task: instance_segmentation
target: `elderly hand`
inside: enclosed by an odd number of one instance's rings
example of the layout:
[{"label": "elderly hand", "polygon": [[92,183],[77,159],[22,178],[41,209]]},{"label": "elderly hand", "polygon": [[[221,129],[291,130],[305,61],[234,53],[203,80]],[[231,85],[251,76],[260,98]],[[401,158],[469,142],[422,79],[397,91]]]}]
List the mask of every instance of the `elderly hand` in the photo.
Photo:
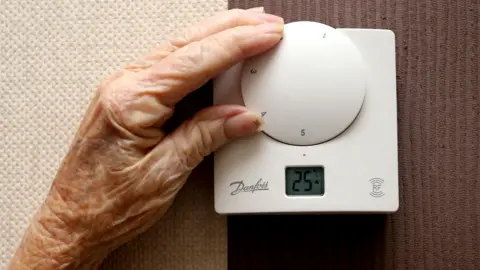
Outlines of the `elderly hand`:
[{"label": "elderly hand", "polygon": [[10,265],[10,269],[60,269],[97,268],[108,253],[146,230],[165,214],[190,173],[205,157],[229,141],[254,134],[262,129],[261,117],[241,106],[235,105],[214,106],[203,110],[171,133],[166,133],[162,127],[173,114],[175,105],[187,95],[201,86],[221,72],[242,60],[265,51],[277,44],[283,35],[283,19],[267,14],[260,8],[248,10],[230,10],[216,15],[187,30],[184,34],[161,45],[142,59],[113,74],[99,86],[97,93],[88,109],[71,146],[54,180],[47,198],[34,217]]}]

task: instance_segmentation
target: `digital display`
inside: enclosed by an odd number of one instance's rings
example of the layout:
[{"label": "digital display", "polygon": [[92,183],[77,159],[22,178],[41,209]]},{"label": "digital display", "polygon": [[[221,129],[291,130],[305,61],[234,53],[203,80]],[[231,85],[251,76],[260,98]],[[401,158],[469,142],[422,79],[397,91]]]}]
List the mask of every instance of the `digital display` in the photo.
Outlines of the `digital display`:
[{"label": "digital display", "polygon": [[287,167],[285,171],[286,177],[286,194],[289,196],[321,196],[325,194],[324,167]]}]

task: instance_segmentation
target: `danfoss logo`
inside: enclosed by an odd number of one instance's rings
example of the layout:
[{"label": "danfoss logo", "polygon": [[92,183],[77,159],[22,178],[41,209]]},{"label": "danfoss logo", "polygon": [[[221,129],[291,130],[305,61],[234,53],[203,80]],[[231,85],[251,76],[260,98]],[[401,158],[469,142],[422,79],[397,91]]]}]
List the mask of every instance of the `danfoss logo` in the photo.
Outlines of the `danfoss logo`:
[{"label": "danfoss logo", "polygon": [[240,193],[254,193],[258,191],[265,191],[269,190],[268,185],[268,181],[264,181],[261,179],[259,179],[256,184],[249,185],[245,185],[244,181],[239,181],[233,182],[229,185],[234,188],[230,194],[233,196],[236,195]]}]

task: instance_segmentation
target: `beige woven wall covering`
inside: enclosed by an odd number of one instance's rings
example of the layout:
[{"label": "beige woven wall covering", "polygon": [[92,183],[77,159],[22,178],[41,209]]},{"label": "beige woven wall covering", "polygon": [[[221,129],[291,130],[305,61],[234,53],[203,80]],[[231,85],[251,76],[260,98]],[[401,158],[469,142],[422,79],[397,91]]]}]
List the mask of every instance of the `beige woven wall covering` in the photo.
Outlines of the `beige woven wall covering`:
[{"label": "beige woven wall covering", "polygon": [[[0,158],[0,269],[5,269],[31,216],[45,196],[54,175],[96,86],[104,76],[127,63],[148,50],[162,39],[182,28],[227,7],[226,0],[159,0],[137,1],[116,0],[102,1],[42,1],[0,0]],[[105,269],[226,269],[227,253],[226,221],[214,214],[210,182],[212,177],[196,173],[180,195],[177,202],[164,220],[137,240],[119,249],[105,263]]]}]

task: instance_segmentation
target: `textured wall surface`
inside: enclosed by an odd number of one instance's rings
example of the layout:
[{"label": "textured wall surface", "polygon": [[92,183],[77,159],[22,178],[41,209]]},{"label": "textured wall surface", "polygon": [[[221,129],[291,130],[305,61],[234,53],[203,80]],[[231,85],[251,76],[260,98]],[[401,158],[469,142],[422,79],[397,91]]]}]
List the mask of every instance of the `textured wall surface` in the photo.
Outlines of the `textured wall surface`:
[{"label": "textured wall surface", "polygon": [[229,219],[229,270],[246,269],[434,269],[480,269],[480,62],[480,1],[474,0],[449,1],[445,0],[372,0],[360,1],[338,0],[263,0],[229,0],[229,8],[265,5],[266,11],[281,15],[288,21],[299,20],[313,20],[340,27],[390,28],[396,33],[397,49],[397,64],[399,149],[401,201],[399,212],[384,219],[380,216],[248,217],[236,217]]},{"label": "textured wall surface", "polygon": [[[229,269],[463,269],[480,269],[480,78],[479,68],[480,2],[475,0],[445,1],[426,0],[416,1],[373,0],[363,1],[331,0],[264,0],[229,0],[229,7],[250,7],[264,5],[268,11],[284,16],[287,20],[316,20],[337,27],[367,27],[390,28],[396,32],[397,46],[401,204],[399,212],[386,218],[381,216],[253,217],[236,217],[229,219],[229,240],[228,257]],[[105,75],[145,52],[164,37],[227,6],[226,0],[68,1],[44,1],[2,0],[0,4],[0,253],[0,268],[4,269],[32,213],[41,202],[95,87]],[[104,269],[225,269],[227,264],[227,242],[225,220],[214,215],[211,188],[211,160],[207,159],[194,174],[165,220],[133,242],[117,250],[105,263]],[[206,87],[191,99],[206,105],[210,92]],[[284,221],[295,221],[295,227],[286,227]]]},{"label": "textured wall surface", "polygon": [[[226,0],[203,0],[93,1],[45,1],[1,0],[0,5],[0,195],[0,269],[5,268],[32,214],[42,201],[96,86],[106,74],[126,64],[150,49],[162,39],[195,22],[220,10],[226,9]],[[104,268],[119,269],[226,269],[227,244],[225,220],[214,215],[211,184],[211,161],[206,161],[196,172],[165,219],[139,239],[120,249],[107,260]]]}]

